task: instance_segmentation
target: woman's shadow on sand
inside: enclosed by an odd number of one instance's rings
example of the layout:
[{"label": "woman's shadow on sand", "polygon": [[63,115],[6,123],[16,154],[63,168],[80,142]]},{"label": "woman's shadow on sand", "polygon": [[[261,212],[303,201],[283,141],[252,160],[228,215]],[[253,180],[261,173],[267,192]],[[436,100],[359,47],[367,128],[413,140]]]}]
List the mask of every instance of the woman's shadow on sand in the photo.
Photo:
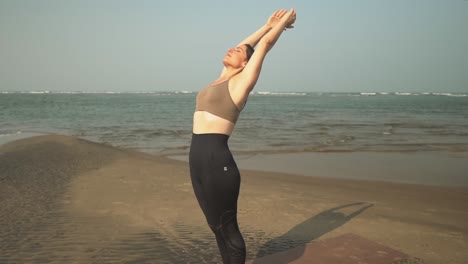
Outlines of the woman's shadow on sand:
[{"label": "woman's shadow on sand", "polygon": [[[357,203],[352,203],[333,208],[322,212],[310,218],[295,226],[287,232],[264,243],[259,249],[256,255],[255,259],[282,251],[298,247],[307,243],[341,226],[373,205],[361,202]],[[304,252],[302,251],[295,254],[292,254],[288,260],[288,262],[295,260],[302,256]],[[348,214],[338,211],[346,208],[349,210],[353,208],[351,213]],[[251,264],[259,264],[261,261],[254,260]]]}]

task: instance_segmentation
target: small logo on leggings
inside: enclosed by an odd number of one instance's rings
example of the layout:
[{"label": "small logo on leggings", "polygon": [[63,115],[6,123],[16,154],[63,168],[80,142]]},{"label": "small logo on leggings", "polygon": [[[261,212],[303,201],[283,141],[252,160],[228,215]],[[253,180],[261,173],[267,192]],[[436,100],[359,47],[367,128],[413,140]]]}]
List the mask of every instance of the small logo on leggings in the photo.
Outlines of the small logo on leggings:
[{"label": "small logo on leggings", "polygon": [[227,171],[228,167],[224,167],[224,171]]}]

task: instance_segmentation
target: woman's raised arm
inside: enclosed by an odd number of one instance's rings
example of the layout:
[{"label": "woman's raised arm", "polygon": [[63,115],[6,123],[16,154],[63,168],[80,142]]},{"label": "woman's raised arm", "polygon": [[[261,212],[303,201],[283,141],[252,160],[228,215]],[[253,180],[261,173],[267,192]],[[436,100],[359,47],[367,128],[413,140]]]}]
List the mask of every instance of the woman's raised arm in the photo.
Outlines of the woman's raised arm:
[{"label": "woman's raised arm", "polygon": [[266,23],[253,33],[237,45],[238,46],[245,44],[249,44],[250,46],[255,47],[261,38],[269,32],[281,19],[287,12],[287,10],[276,10],[269,18]]},{"label": "woman's raised arm", "polygon": [[238,84],[244,91],[244,93],[250,93],[257,81],[260,73],[263,61],[268,51],[273,47],[283,31],[288,28],[293,28],[293,25],[296,19],[296,11],[292,7],[290,11],[282,15],[280,19],[276,23],[273,28],[266,33],[258,42],[258,46],[250,59],[245,67],[239,75],[238,81],[239,80]]}]

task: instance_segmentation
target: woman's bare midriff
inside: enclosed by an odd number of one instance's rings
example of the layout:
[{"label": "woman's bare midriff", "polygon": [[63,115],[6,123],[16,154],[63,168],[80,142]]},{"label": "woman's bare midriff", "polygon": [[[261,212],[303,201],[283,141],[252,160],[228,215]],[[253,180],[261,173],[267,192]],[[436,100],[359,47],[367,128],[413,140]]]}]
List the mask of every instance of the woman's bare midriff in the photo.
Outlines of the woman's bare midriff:
[{"label": "woman's bare midriff", "polygon": [[195,111],[193,118],[193,133],[195,134],[216,133],[228,135],[231,135],[235,125],[234,123],[230,121],[217,116],[210,113],[206,111]]}]

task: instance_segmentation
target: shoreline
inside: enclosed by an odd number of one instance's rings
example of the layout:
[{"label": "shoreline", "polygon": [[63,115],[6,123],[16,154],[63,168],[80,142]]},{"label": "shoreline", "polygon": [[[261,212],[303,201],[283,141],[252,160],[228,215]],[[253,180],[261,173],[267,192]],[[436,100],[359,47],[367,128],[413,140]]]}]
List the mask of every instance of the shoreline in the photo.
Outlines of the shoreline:
[{"label": "shoreline", "polygon": [[[392,153],[396,154],[405,153],[462,153],[468,153],[468,144],[465,142],[436,142],[396,144],[378,144],[359,142],[341,145],[337,142],[329,144],[318,144],[316,141],[309,144],[297,144],[302,140],[314,140],[318,138],[312,139],[297,138],[291,141],[272,143],[267,140],[263,141],[259,141],[259,144],[253,143],[243,136],[237,134],[228,142],[231,150],[235,156],[288,154],[301,153],[318,153],[322,154],[331,153]],[[190,147],[190,142],[191,134],[188,130],[184,131],[179,130],[173,131],[162,129],[154,131],[149,129],[135,129],[135,131],[118,131],[116,134],[96,131],[89,133],[79,130],[36,129],[30,130],[23,130],[18,128],[12,130],[0,131],[0,145],[19,139],[39,135],[64,135],[76,137],[95,142],[122,148],[136,150],[155,155],[174,156],[187,155]],[[315,136],[320,137],[320,132]],[[340,141],[346,142],[346,138]]]},{"label": "shoreline", "polygon": [[[0,189],[2,213],[0,217],[0,262],[99,263],[115,262],[152,263],[157,259],[164,263],[175,263],[195,261],[199,263],[216,263],[220,261],[215,242],[194,196],[186,162],[115,147],[69,136],[49,135],[23,139],[0,146]],[[248,250],[247,259],[258,258],[309,243],[339,236],[350,233],[403,252],[428,264],[448,263],[463,264],[468,260],[468,253],[463,250],[468,244],[465,238],[468,234],[468,188],[458,188],[357,180],[313,177],[242,169],[242,180],[239,200],[238,219]]]},{"label": "shoreline", "polygon": [[[468,152],[458,152],[442,150],[438,151],[365,151],[312,152],[299,150],[295,151],[275,152],[255,151],[249,152],[233,151],[233,155],[240,169],[267,172],[284,173],[294,175],[338,179],[345,179],[421,185],[456,187],[468,187],[468,163],[464,162],[468,159]],[[98,142],[90,139],[74,136],[69,136],[96,143],[121,149],[145,153],[145,154],[164,157],[175,160],[188,162],[188,153],[149,153],[138,149],[113,146],[111,144]],[[4,137],[0,137],[0,146],[19,140],[39,136],[62,136],[58,134],[47,134],[25,132],[12,134]]]},{"label": "shoreline", "polygon": [[[325,153],[309,152],[296,152],[294,153],[270,154],[233,155],[240,169],[269,172],[284,173],[294,175],[335,179],[342,179],[372,181],[378,181],[394,183],[468,188],[468,162],[468,153],[438,152],[404,152],[400,153],[362,152]],[[177,156],[169,155],[165,157],[187,162],[187,156]]]}]

